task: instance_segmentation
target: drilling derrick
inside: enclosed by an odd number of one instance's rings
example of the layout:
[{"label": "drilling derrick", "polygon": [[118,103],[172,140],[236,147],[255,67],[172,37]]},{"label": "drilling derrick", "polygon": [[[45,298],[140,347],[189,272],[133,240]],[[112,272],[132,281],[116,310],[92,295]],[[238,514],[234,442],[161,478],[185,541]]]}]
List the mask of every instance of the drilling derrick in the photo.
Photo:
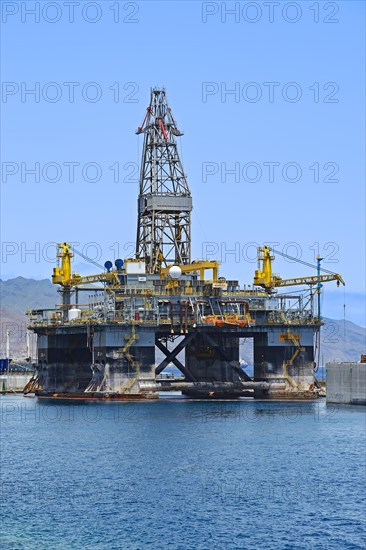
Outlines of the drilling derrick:
[{"label": "drilling derrick", "polygon": [[153,88],[151,92],[150,102],[143,123],[137,130],[137,134],[144,133],[143,149],[140,176],[140,185],[138,201],[138,218],[136,248],[136,258],[145,260],[147,273],[158,273],[161,267],[166,267],[170,264],[189,264],[191,260],[191,230],[190,221],[192,206],[192,200],[190,191],[179,155],[175,138],[182,135],[177,126],[167,102],[165,89]]}]

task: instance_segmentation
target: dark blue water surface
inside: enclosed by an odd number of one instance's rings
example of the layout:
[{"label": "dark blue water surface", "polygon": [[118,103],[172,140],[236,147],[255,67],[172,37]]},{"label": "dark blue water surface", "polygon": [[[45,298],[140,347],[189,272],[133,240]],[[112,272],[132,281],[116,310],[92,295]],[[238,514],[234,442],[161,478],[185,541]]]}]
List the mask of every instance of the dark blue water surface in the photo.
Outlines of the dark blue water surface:
[{"label": "dark blue water surface", "polygon": [[365,549],[365,408],[314,403],[258,402],[198,402],[180,399],[138,403],[53,402],[17,396],[2,396],[1,401],[1,475],[2,479],[1,548],[12,549],[273,549]]}]

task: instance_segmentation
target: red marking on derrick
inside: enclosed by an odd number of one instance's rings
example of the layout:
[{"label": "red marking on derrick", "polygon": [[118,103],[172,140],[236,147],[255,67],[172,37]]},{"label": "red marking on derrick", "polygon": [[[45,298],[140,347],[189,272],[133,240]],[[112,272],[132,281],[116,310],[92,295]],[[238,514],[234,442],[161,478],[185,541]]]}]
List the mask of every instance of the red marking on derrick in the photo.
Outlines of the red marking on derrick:
[{"label": "red marking on derrick", "polygon": [[165,140],[167,140],[167,134],[166,134],[164,125],[162,119],[160,122],[161,128],[163,132]]}]

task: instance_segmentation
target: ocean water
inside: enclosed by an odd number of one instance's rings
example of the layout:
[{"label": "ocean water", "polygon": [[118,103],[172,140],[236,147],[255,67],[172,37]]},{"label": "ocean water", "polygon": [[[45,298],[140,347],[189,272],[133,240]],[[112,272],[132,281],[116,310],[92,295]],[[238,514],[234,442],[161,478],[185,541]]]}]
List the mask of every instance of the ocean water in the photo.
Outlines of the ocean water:
[{"label": "ocean water", "polygon": [[365,549],[365,456],[365,407],[328,405],[324,402],[205,402],[172,398],[157,402],[113,403],[50,401],[14,396],[1,396],[1,548],[8,549],[260,549]]}]

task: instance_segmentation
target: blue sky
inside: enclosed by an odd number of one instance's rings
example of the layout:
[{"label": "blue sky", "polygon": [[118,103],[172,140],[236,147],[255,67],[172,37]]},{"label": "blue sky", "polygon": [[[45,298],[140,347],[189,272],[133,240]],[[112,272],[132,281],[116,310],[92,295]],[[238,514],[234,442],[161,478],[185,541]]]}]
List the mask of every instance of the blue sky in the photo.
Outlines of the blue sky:
[{"label": "blue sky", "polygon": [[[325,257],[324,267],[341,273],[346,281],[347,318],[365,326],[364,301],[365,290],[364,77],[364,2],[315,2],[275,3],[272,15],[266,2],[140,2],[75,2],[73,19],[70,23],[70,6],[63,2],[2,2],[2,183],[2,277],[49,277],[53,268],[54,242],[65,241],[80,243],[79,249],[102,262],[131,254],[136,231],[137,166],[142,143],[135,133],[144,116],[151,86],[165,85],[175,118],[184,133],[180,144],[194,202],[193,223],[193,258],[209,253],[211,258],[222,261],[221,274],[250,284],[254,269],[253,256],[256,243],[276,243],[277,249],[313,262],[317,250]],[[325,313],[338,319],[343,316],[343,291],[330,282],[324,298]],[[276,269],[284,277],[313,273],[304,266],[276,258]],[[95,272],[95,267],[75,261],[75,269],[85,273]],[[74,182],[70,176],[70,163],[74,163]],[[28,170],[34,167],[39,181]],[[34,88],[37,94],[25,93]]]}]

